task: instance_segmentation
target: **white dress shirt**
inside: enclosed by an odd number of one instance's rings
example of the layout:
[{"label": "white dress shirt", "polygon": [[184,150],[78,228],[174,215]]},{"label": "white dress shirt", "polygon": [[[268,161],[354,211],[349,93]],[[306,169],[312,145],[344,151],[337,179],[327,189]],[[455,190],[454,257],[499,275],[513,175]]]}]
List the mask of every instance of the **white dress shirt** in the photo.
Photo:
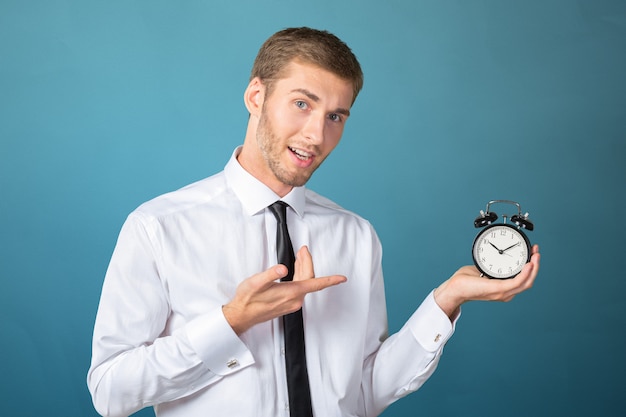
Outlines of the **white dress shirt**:
[{"label": "white dress shirt", "polygon": [[[146,406],[153,406],[158,417],[251,416],[289,416],[281,320],[277,319],[254,326],[238,337],[227,323],[221,307],[232,299],[239,282],[276,264],[276,220],[266,207],[280,198],[240,166],[236,159],[237,149],[222,172],[143,204],[130,214],[122,228],[105,278],[94,330],[92,360],[87,382],[96,408],[101,415],[126,416]],[[455,328],[430,294],[399,332],[388,338],[380,243],[370,223],[302,186],[282,199],[289,204],[288,225],[295,250],[306,244],[312,254],[316,276],[340,274],[348,277],[348,282],[306,295],[303,307],[307,361],[314,415],[320,417],[377,416],[392,402],[419,388],[434,371],[445,343]]]}]

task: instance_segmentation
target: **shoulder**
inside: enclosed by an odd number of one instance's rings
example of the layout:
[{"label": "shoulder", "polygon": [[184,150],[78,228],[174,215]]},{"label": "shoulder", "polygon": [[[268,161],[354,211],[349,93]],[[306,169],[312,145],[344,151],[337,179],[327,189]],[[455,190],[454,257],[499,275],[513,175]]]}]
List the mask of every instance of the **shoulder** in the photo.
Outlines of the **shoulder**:
[{"label": "shoulder", "polygon": [[319,194],[307,188],[305,192],[306,206],[306,212],[309,213],[323,214],[323,213],[341,216],[355,217],[356,218],[362,219],[359,215],[344,208],[330,199]]},{"label": "shoulder", "polygon": [[163,194],[142,204],[133,211],[130,216],[135,216],[145,219],[156,219],[173,216],[200,208],[210,206],[226,196],[229,192],[229,190],[222,171],[214,175],[195,182],[185,186],[177,190]]}]

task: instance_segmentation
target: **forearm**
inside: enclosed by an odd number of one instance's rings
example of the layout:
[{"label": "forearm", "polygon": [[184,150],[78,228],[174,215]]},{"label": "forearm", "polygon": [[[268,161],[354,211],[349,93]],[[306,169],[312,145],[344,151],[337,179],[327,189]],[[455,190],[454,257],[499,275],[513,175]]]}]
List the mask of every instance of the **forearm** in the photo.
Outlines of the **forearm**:
[{"label": "forearm", "polygon": [[[198,317],[178,329],[171,335],[157,338],[152,342],[131,342],[141,330],[125,334],[119,331],[114,335],[105,331],[107,327],[105,320],[102,326],[97,325],[94,334],[92,365],[88,375],[88,383],[95,407],[102,415],[127,415],[144,407],[167,402],[188,396],[205,387],[219,381],[223,378],[254,363],[254,359],[246,346],[234,333],[220,313],[221,309],[217,308]],[[136,347],[130,348],[122,348],[131,344]],[[234,357],[237,363],[233,366]]]},{"label": "forearm", "polygon": [[375,356],[369,359],[365,369],[361,392],[363,408],[362,415],[367,416],[377,416],[381,413],[390,405],[399,399],[419,389],[430,377],[435,371],[441,355],[441,351],[430,352],[423,348],[405,328],[387,339]]},{"label": "forearm", "polygon": [[137,347],[120,352],[106,360],[98,363],[98,358],[104,356],[96,351],[111,352],[111,346],[105,347],[106,341],[101,341],[94,345],[94,361],[88,375],[88,385],[96,410],[101,414],[107,416],[127,416],[142,408],[156,404],[171,401],[191,394],[220,378],[206,367],[192,349],[183,331],[175,335],[157,339],[154,343]]},{"label": "forearm", "polygon": [[362,388],[365,407],[364,415],[377,415],[389,405],[398,399],[420,388],[434,372],[437,366],[445,344],[453,334],[455,321],[451,321],[446,314],[436,303],[432,292],[426,298],[402,328],[397,333],[386,339],[376,352],[367,359],[364,368],[364,381]]}]

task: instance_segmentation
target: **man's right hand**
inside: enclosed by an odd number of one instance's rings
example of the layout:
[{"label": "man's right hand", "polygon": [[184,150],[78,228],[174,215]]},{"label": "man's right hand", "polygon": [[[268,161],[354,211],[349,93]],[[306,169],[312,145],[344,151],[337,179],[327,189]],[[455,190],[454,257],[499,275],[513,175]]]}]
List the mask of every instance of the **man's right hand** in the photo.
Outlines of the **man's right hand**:
[{"label": "man's right hand", "polygon": [[234,298],[227,304],[223,306],[223,312],[226,319],[233,329],[238,335],[255,325],[296,311],[301,308],[306,294],[318,291],[347,281],[345,276],[337,275],[315,278],[312,258],[307,247],[303,246],[298,252],[296,258],[293,282],[281,282],[280,279],[287,275],[287,267],[281,264],[274,266],[263,272],[254,275],[242,282],[237,288]]}]

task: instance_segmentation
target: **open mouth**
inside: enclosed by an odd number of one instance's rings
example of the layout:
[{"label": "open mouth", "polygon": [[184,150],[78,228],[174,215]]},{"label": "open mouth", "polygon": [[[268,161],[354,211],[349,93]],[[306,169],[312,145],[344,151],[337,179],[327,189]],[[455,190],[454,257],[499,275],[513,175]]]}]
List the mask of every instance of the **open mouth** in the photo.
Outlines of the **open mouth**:
[{"label": "open mouth", "polygon": [[313,156],[312,154],[299,149],[291,148],[293,147],[288,147],[291,152],[299,159],[303,161],[307,161],[308,160]]}]

